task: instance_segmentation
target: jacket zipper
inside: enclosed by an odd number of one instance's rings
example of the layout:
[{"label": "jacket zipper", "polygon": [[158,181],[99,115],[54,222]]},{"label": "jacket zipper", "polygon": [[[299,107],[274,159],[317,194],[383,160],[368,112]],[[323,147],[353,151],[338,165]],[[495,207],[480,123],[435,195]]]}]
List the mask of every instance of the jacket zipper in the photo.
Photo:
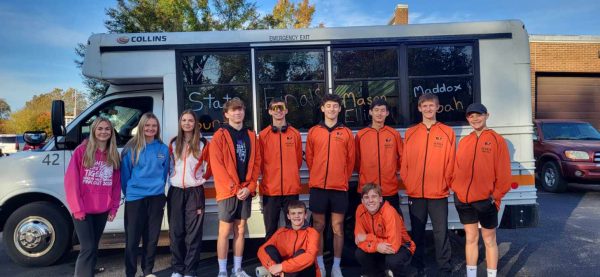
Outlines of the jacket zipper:
[{"label": "jacket zipper", "polygon": [[185,178],[187,162],[187,153],[189,149],[189,145],[186,144],[186,146],[184,150],[183,165],[182,183],[182,188],[185,189]]},{"label": "jacket zipper", "polygon": [[425,174],[426,165],[428,150],[428,144],[430,133],[430,128],[431,127],[427,128],[426,149],[425,156],[423,166],[422,183],[422,197],[425,198],[424,194],[424,190]]},{"label": "jacket zipper", "polygon": [[379,180],[379,184],[380,188],[382,186],[381,173],[381,168],[380,145],[380,141],[379,134],[380,134],[379,130],[376,130],[377,134],[377,144],[378,162],[378,166]]},{"label": "jacket zipper", "polygon": [[329,134],[328,135],[328,142],[327,153],[326,168],[325,181],[323,189],[326,189],[328,174],[328,168],[330,152],[331,133],[332,132],[328,130]]},{"label": "jacket zipper", "polygon": [[295,234],[296,234],[296,238],[295,238],[293,246],[293,250],[292,254],[293,256],[295,252],[296,253],[295,249],[298,238],[298,230],[294,230]]},{"label": "jacket zipper", "polygon": [[283,159],[282,141],[281,130],[279,133],[280,158],[280,164],[281,174],[280,172],[281,178],[280,186],[281,188],[281,195],[284,195],[283,188]]},{"label": "jacket zipper", "polygon": [[474,177],[474,170],[475,162],[477,151],[478,142],[480,137],[479,135],[476,140],[475,150],[474,152],[472,166],[471,180],[470,181],[467,190],[466,199],[466,203],[469,203],[468,199],[470,188],[472,184]]}]

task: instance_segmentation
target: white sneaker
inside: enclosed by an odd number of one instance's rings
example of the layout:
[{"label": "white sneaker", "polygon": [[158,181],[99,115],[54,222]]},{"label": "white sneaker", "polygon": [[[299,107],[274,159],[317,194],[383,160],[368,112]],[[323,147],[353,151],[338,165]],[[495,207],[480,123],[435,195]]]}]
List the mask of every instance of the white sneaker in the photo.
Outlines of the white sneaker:
[{"label": "white sneaker", "polygon": [[229,276],[234,277],[249,277],[251,276],[247,274],[244,270],[240,268],[241,269],[237,269],[239,270],[235,272],[232,271],[231,275]]},{"label": "white sneaker", "polygon": [[173,272],[171,276],[172,277],[183,277],[183,275],[179,273],[175,272]]},{"label": "white sneaker", "polygon": [[145,275],[145,277],[158,277],[156,275],[152,274],[149,274]]},{"label": "white sneaker", "polygon": [[227,277],[227,275],[228,277],[227,272],[219,272],[217,276],[218,277]]},{"label": "white sneaker", "polygon": [[262,266],[258,266],[260,267],[257,267],[255,271],[256,271],[256,277],[270,277],[271,275],[269,271],[264,267]]},{"label": "white sneaker", "polygon": [[326,271],[324,267],[319,267],[319,270],[321,274],[321,277],[326,277]]},{"label": "white sneaker", "polygon": [[331,276],[334,277],[343,277],[341,269],[339,266],[334,266],[336,267],[332,267]]},{"label": "white sneaker", "polygon": [[387,271],[386,269],[386,276],[389,277],[394,277],[394,275],[392,271],[388,269]]}]

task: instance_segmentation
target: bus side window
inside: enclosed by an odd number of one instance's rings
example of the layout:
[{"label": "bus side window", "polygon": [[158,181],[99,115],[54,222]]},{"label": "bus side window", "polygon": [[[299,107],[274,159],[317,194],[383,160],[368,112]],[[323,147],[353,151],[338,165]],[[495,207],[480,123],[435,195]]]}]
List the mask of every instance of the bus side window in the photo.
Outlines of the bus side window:
[{"label": "bus side window", "polygon": [[113,125],[114,133],[118,147],[123,147],[132,136],[135,128],[140,118],[143,113],[152,111],[152,104],[153,102],[151,97],[131,97],[129,98],[123,98],[107,102],[100,106],[94,111],[86,116],[83,120],[79,122],[79,126],[71,129],[67,135],[67,149],[73,149],[85,139],[89,138],[91,125],[98,116],[104,117],[110,120]]}]

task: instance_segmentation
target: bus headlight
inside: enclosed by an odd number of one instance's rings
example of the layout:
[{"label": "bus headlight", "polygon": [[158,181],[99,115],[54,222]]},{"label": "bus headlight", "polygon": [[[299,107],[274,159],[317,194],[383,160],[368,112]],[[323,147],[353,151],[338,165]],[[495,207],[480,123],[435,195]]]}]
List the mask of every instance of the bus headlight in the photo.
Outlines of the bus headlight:
[{"label": "bus headlight", "polygon": [[589,154],[587,152],[583,151],[567,150],[566,152],[565,150],[565,155],[568,159],[575,160],[589,160],[590,158]]}]

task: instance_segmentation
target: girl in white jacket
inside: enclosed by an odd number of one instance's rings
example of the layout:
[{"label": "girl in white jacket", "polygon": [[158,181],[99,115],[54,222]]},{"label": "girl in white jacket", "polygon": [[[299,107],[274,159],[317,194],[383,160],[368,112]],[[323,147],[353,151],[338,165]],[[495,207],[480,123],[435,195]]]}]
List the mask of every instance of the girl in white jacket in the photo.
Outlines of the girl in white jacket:
[{"label": "girl in white jacket", "polygon": [[173,270],[172,277],[191,276],[197,276],[196,270],[198,266],[201,249],[203,223],[205,211],[205,197],[203,185],[210,176],[208,165],[208,141],[201,136],[196,115],[192,110],[185,110],[180,117],[177,137],[173,138],[169,144],[170,162],[171,160],[170,172],[168,181],[170,185],[167,197],[167,204],[169,225],[170,245],[172,256],[172,266]]}]

